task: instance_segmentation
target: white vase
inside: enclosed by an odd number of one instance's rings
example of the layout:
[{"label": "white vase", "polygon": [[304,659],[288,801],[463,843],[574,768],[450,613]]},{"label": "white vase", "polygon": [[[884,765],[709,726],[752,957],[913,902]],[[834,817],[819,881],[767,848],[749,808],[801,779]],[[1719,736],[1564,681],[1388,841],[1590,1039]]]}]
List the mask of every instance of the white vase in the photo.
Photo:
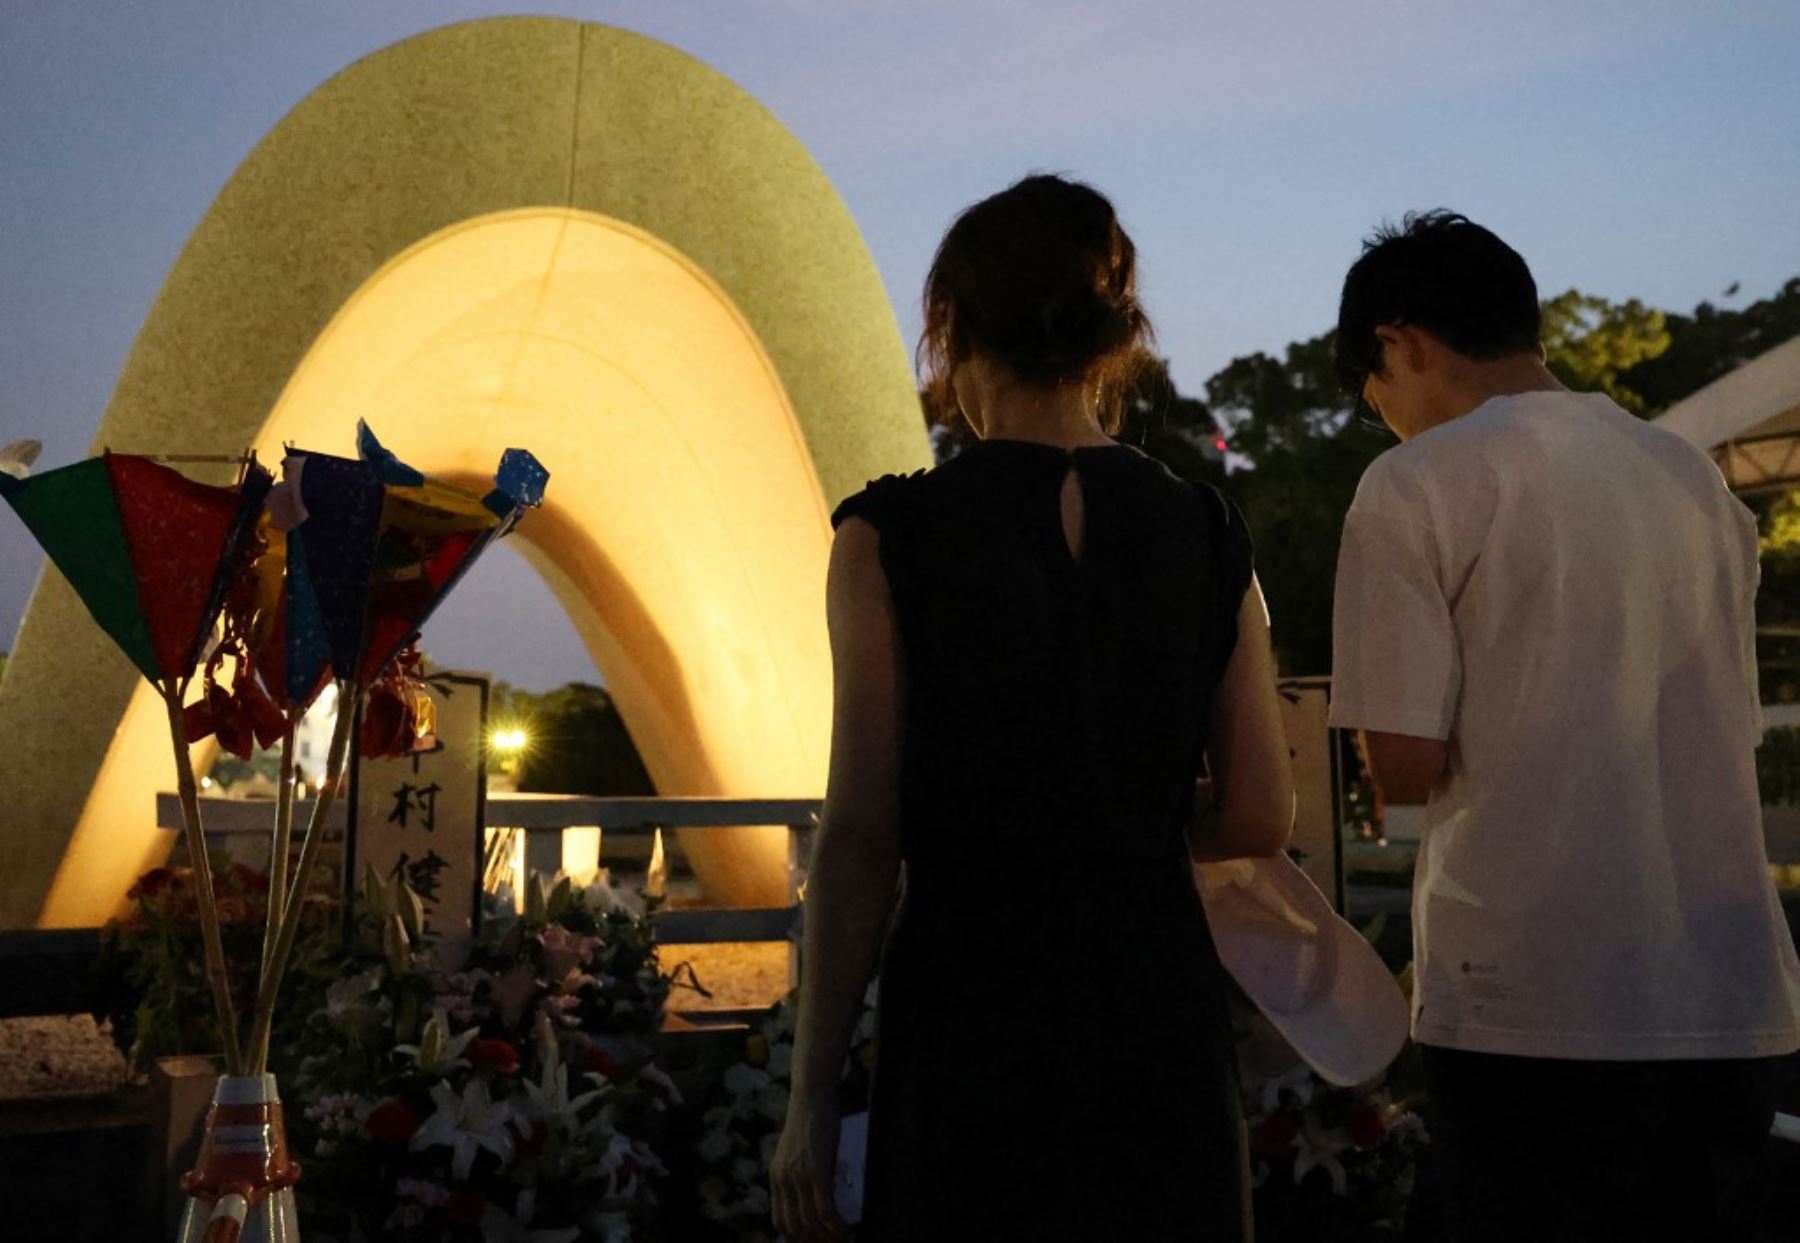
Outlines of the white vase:
[{"label": "white vase", "polygon": [[216,1086],[194,1170],[180,1179],[188,1199],[178,1235],[179,1243],[294,1243],[299,1237],[293,1189],[301,1167],[289,1157],[275,1075],[220,1076]]}]

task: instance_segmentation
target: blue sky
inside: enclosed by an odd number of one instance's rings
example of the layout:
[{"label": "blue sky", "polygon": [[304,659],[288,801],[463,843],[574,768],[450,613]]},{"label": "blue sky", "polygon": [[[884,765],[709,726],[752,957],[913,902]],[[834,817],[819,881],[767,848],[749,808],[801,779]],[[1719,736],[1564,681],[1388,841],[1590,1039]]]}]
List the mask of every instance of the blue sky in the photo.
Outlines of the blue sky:
[{"label": "blue sky", "polygon": [[[1450,205],[1493,227],[1525,253],[1546,293],[1572,287],[1683,311],[1741,281],[1740,302],[1766,294],[1800,269],[1800,6],[1785,0],[1706,5],[1668,0],[1238,0],[709,0],[510,4],[464,0],[77,0],[0,0],[0,441],[36,434],[54,465],[85,453],[135,333],[186,237],[241,159],[282,114],[343,65],[407,35],[454,21],[518,11],[583,16],[658,37],[705,60],[762,99],[811,149],[859,221],[909,339],[917,331],[916,292],[936,241],[955,210],[1032,168],[1074,172],[1109,192],[1141,248],[1145,295],[1178,382],[1193,390],[1231,357],[1315,334],[1330,323],[1338,280],[1370,225],[1414,207]],[[594,673],[546,589],[509,553],[479,568],[431,629],[433,654],[537,687]],[[0,523],[0,643],[16,629],[40,560],[16,522]]]}]

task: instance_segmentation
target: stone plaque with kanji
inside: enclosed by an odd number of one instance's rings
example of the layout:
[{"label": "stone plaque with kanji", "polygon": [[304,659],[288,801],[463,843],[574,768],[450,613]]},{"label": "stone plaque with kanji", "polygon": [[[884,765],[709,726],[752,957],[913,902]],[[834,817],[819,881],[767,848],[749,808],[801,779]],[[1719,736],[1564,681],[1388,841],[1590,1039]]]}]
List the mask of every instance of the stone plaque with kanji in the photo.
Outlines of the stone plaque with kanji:
[{"label": "stone plaque with kanji", "polygon": [[422,899],[427,931],[452,940],[471,936],[478,922],[485,805],[485,762],[487,679],[469,674],[433,673],[424,683],[436,706],[436,738],[430,748],[401,759],[361,759],[351,768],[351,817],[346,875],[346,901],[355,901],[363,868],[372,866],[386,879],[403,879]]}]

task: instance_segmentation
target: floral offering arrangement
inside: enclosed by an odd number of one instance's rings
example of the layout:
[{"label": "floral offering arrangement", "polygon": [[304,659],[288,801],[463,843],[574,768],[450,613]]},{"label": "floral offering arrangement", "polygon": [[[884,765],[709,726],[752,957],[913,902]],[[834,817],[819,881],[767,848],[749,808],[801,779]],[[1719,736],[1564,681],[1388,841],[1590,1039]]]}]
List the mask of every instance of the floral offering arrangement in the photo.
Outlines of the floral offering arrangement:
[{"label": "floral offering arrangement", "polygon": [[1430,1136],[1415,1107],[1423,1096],[1412,1045],[1380,1080],[1350,1088],[1330,1085],[1293,1055],[1267,1020],[1249,1011],[1235,1015],[1250,1154],[1257,1239],[1262,1243],[1310,1243],[1325,1238],[1352,1243],[1396,1243],[1405,1237],[1406,1216],[1417,1179],[1417,1161]]},{"label": "floral offering arrangement", "polygon": [[[724,1071],[719,1087],[703,1112],[703,1134],[697,1146],[699,1199],[702,1216],[716,1231],[713,1237],[733,1243],[775,1243],[769,1196],[769,1167],[788,1108],[797,1016],[798,993],[790,993],[771,1010],[758,1029],[747,1038],[744,1059]],[[877,980],[863,997],[838,1090],[840,1114],[846,1118],[867,1110],[876,1050]]]},{"label": "floral offering arrangement", "polygon": [[[198,890],[192,869],[171,865],[147,872],[128,890],[129,913],[102,928],[101,954],[97,966],[101,1007],[95,1019],[110,1020],[111,1033],[133,1071],[142,1074],[157,1057],[214,1054],[223,1046],[213,1010],[208,1004]],[[216,855],[212,863],[214,907],[219,923],[233,1001],[242,1010],[252,1004],[269,890],[267,873]],[[291,987],[302,990],[301,980],[310,975],[317,948],[311,936],[302,938]],[[316,907],[309,932],[316,932],[325,917]]]},{"label": "floral offering arrangement", "polygon": [[[278,1011],[301,932],[315,912],[313,885],[331,808],[344,782],[352,729],[366,697],[374,720],[394,727],[362,740],[366,754],[403,755],[429,745],[432,722],[411,650],[421,627],[479,555],[541,502],[549,473],[524,449],[506,450],[485,496],[432,480],[396,459],[359,423],[356,459],[285,447],[280,482],[254,456],[104,454],[33,475],[41,444],[24,440],[0,448],[0,496],[26,524],[97,624],[154,689],[165,706],[215,1049],[224,1064],[194,1167],[178,1180],[187,1201],[183,1236],[235,1239],[248,1221],[251,1238],[297,1230],[294,1189],[303,1170],[287,1156],[278,1090],[268,1073]],[[235,894],[219,895],[205,841],[191,744],[210,736],[240,758],[256,743],[281,748],[259,947],[225,947]],[[335,688],[338,707],[325,772],[291,877],[288,873],[295,808],[293,756],[298,725],[327,684]],[[231,484],[204,483],[175,468],[176,463],[235,468]],[[178,921],[170,920],[163,955],[172,954]],[[139,915],[160,911],[139,892]],[[261,1155],[244,1150],[253,1135]]]},{"label": "floral offering arrangement", "polygon": [[578,890],[565,879],[547,892],[541,877],[533,876],[523,917],[496,903],[465,963],[450,971],[413,952],[416,897],[369,872],[361,910],[387,913],[360,919],[354,943],[293,1046],[282,1077],[308,1105],[289,1125],[297,1153],[308,1167],[299,1195],[310,1238],[418,1240],[467,1239],[564,1243],[641,1238],[666,1171],[656,1149],[681,1093],[651,1059],[649,1038],[658,1028],[667,994],[647,916],[606,883]]}]

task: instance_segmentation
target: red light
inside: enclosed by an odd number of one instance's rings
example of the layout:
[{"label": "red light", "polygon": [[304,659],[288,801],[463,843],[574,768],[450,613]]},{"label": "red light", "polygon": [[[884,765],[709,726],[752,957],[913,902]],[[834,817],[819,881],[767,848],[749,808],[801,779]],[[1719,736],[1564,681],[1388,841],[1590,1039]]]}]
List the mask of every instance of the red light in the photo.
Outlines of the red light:
[{"label": "red light", "polygon": [[1217,438],[1215,441],[1215,447],[1222,452],[1226,451],[1228,447],[1227,441],[1223,438]]}]

